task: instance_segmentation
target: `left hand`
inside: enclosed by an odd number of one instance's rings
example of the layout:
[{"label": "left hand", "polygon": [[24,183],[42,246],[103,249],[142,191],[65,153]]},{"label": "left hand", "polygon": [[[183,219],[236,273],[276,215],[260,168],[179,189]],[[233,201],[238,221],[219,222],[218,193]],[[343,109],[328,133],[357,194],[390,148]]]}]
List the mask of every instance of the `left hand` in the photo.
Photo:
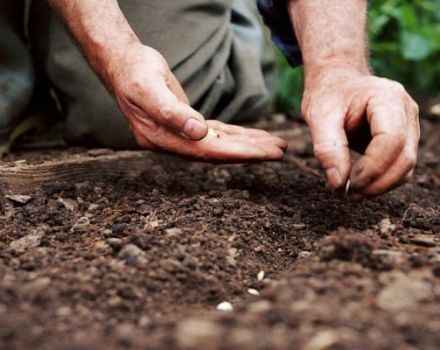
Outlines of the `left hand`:
[{"label": "left hand", "polygon": [[[331,189],[338,190],[343,189],[350,177],[351,184],[350,191],[352,199],[357,200],[378,195],[394,188],[410,179],[413,174],[417,159],[418,145],[420,137],[419,114],[418,106],[400,83],[359,72],[351,67],[339,66],[341,67],[328,67],[314,73],[308,72],[302,106],[302,112],[312,132],[315,154],[327,173],[328,185]],[[349,148],[361,151],[364,155],[352,166],[349,152]]]}]

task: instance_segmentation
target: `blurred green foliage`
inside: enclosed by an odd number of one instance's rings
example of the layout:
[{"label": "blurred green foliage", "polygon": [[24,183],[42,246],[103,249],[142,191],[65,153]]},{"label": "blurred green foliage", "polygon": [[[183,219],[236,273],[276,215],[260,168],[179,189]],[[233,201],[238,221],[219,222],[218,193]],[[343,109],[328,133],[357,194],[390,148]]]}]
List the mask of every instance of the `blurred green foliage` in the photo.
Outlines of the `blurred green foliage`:
[{"label": "blurred green foliage", "polygon": [[[370,4],[369,17],[369,30],[371,54],[371,65],[375,74],[399,81],[405,85],[408,90],[419,95],[438,95],[440,91],[440,0],[372,0]],[[300,98],[302,90],[302,72],[301,68],[291,69],[282,56],[278,53],[280,69],[280,83],[277,104],[279,110],[284,111],[293,110],[298,111],[300,106]]]}]

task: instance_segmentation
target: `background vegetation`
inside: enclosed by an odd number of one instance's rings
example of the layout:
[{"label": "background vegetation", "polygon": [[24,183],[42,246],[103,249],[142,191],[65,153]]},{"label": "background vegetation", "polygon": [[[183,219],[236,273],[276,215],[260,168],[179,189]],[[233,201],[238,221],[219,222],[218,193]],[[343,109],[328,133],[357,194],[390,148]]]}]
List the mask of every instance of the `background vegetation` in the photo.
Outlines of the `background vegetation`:
[{"label": "background vegetation", "polygon": [[[390,78],[401,82],[413,93],[419,96],[432,96],[440,94],[440,0],[372,0],[370,4],[369,17],[369,31],[371,50],[371,65],[374,71],[378,75]],[[303,80],[301,68],[291,69],[281,54],[277,52],[280,66],[280,82],[277,102],[279,111],[299,111]]]}]

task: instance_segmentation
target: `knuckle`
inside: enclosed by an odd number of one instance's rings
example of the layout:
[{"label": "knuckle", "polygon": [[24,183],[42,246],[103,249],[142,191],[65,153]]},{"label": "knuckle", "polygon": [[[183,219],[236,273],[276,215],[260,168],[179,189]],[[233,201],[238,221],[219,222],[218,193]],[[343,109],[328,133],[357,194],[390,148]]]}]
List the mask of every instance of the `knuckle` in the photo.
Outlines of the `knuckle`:
[{"label": "knuckle", "polygon": [[168,122],[172,120],[173,118],[173,109],[171,105],[169,104],[163,104],[158,107],[158,114],[160,118],[161,119]]},{"label": "knuckle", "polygon": [[402,97],[407,95],[406,89],[405,88],[401,83],[397,82],[392,82],[391,87],[392,92]]}]

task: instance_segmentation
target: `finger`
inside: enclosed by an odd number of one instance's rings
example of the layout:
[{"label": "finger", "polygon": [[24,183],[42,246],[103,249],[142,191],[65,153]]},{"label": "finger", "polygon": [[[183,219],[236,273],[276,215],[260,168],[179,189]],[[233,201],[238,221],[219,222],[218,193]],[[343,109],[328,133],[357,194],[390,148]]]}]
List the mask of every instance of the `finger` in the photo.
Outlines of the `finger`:
[{"label": "finger", "polygon": [[405,183],[408,177],[413,170],[416,163],[417,155],[411,152],[404,150],[398,158],[396,162],[388,169],[386,171],[383,176],[382,176],[363,190],[361,194],[367,197],[377,196],[386,192],[394,188],[403,183]]},{"label": "finger", "polygon": [[[352,190],[361,192],[368,186],[378,180],[397,159],[403,150],[408,127],[406,122],[407,118],[404,105],[395,101],[391,101],[380,98],[374,98],[369,101],[367,107],[367,114],[370,125],[372,137],[372,141],[365,151],[365,155],[356,162],[353,167],[350,176]],[[397,169],[390,175],[386,183],[392,179],[402,175],[401,172],[407,169],[400,162]]]},{"label": "finger", "polygon": [[340,189],[345,185],[349,175],[351,164],[347,138],[344,129],[343,120],[343,116],[335,113],[334,115],[324,116],[320,118],[309,119],[308,122],[312,135],[315,155],[322,167],[326,170],[328,182],[328,186],[332,189]]},{"label": "finger", "polygon": [[399,186],[401,184],[406,182],[412,175],[417,162],[418,149],[418,145],[420,137],[420,127],[418,119],[418,107],[411,100],[407,105],[406,109],[407,117],[407,130],[406,145],[394,163],[375,181],[366,187],[362,192],[366,196],[370,197],[379,195]]},{"label": "finger", "polygon": [[270,134],[266,131],[260,129],[248,128],[231,124],[227,124],[223,122],[216,120],[208,120],[210,121],[207,121],[208,126],[217,130],[220,130],[229,134],[247,135],[258,136],[265,136]]},{"label": "finger", "polygon": [[230,135],[236,135],[245,136],[249,137],[249,140],[257,142],[267,142],[275,144],[282,150],[286,150],[287,146],[287,142],[281,138],[270,134],[269,132],[263,130],[243,127],[224,123],[216,120],[208,120],[207,123],[209,127],[214,129],[217,131],[221,131]]},{"label": "finger", "polygon": [[183,102],[172,92],[166,83],[156,85],[153,92],[146,93],[143,91],[138,93],[138,102],[131,101],[131,103],[138,105],[145,115],[155,120],[160,124],[169,128],[178,134],[182,134],[189,139],[194,140],[199,140],[207,136],[208,128],[202,115],[187,104]]},{"label": "finger", "polygon": [[217,162],[231,162],[229,163],[244,162],[269,161],[282,160],[284,153],[280,148],[273,144],[262,143],[258,144],[249,141],[248,137],[244,137],[239,135],[229,135],[220,131],[219,134],[213,135],[209,134],[203,140],[196,142],[179,137],[166,128],[160,127],[153,133],[140,123],[138,126],[138,133],[144,135],[148,135],[148,143],[152,143],[156,145],[164,151],[193,159]]}]

